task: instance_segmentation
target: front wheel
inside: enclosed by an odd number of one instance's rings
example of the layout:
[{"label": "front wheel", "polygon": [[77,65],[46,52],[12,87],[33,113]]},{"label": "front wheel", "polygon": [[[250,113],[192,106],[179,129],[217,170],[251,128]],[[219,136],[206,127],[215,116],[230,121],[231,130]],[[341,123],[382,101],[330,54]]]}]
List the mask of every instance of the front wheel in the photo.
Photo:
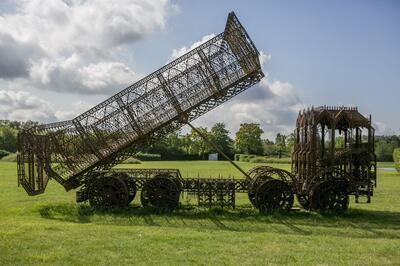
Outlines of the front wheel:
[{"label": "front wheel", "polygon": [[328,180],[320,183],[315,186],[311,192],[311,208],[314,210],[323,212],[326,211],[343,211],[347,210],[349,203],[349,186],[347,180]]}]

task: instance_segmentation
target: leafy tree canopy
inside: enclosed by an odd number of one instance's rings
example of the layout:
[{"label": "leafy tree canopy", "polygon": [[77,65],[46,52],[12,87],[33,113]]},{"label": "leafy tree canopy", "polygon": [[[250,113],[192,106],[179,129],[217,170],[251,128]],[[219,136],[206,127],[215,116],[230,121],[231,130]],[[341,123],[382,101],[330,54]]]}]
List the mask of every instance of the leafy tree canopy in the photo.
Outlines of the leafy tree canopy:
[{"label": "leafy tree canopy", "polygon": [[236,133],[235,146],[238,153],[252,154],[261,155],[263,152],[263,147],[261,137],[263,130],[261,129],[259,124],[251,123],[245,123],[240,125],[239,131]]}]

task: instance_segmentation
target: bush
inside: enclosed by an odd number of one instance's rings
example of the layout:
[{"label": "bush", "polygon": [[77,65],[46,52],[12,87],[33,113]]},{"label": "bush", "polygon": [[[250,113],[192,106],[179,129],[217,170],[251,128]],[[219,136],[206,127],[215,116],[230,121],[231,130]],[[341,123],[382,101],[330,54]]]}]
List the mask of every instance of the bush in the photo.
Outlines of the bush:
[{"label": "bush", "polygon": [[235,154],[234,159],[235,157],[235,161],[243,161],[248,162],[250,158],[256,157],[254,156],[256,155],[242,154]]},{"label": "bush", "polygon": [[135,158],[140,160],[143,161],[157,161],[161,160],[161,156],[160,154],[156,154],[144,153],[140,152],[134,155]]},{"label": "bush", "polygon": [[10,153],[9,155],[5,156],[1,159],[2,161],[13,162],[17,162],[17,155],[14,153]]},{"label": "bush", "polygon": [[234,161],[239,161],[240,160],[240,156],[243,154],[235,154],[234,157]]},{"label": "bush", "polygon": [[243,154],[241,156],[240,154],[239,161],[244,162],[248,162],[249,160],[249,155]]},{"label": "bush", "polygon": [[202,156],[200,156],[197,154],[162,154],[161,157],[162,160],[174,161],[191,160],[203,160]]},{"label": "bush", "polygon": [[251,154],[235,154],[235,160],[238,161],[244,162],[248,162],[252,159],[258,157],[257,155]]},{"label": "bush", "polygon": [[291,162],[291,158],[281,158],[267,157],[263,157],[259,156],[261,157],[256,157],[249,160],[250,163],[264,163],[277,164],[281,163],[286,164],[290,164]]},{"label": "bush", "polygon": [[5,150],[0,150],[0,159],[10,154],[11,153]]},{"label": "bush", "polygon": [[268,159],[265,157],[257,157],[250,159],[250,163],[268,163]]},{"label": "bush", "polygon": [[394,148],[393,157],[394,162],[394,166],[400,173],[400,148],[396,148],[395,150]]},{"label": "bush", "polygon": [[128,158],[121,163],[123,164],[141,164],[141,161],[135,158],[131,157]]}]

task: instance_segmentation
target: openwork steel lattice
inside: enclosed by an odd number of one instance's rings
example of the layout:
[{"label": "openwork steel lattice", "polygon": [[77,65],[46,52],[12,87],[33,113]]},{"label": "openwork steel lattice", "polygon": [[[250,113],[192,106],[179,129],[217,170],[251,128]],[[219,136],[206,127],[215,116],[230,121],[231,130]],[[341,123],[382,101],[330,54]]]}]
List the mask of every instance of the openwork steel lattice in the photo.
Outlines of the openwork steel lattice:
[{"label": "openwork steel lattice", "polygon": [[19,182],[30,195],[43,193],[50,177],[69,190],[81,186],[86,178],[94,171],[109,169],[127,156],[129,152],[158,139],[209,111],[258,82],[263,76],[258,58],[259,54],[253,43],[233,12],[229,14],[225,30],[210,40],[137,82],[72,120],[43,125],[21,132],[19,136],[18,177]]},{"label": "openwork steel lattice", "polygon": [[296,140],[292,163],[292,171],[295,178],[294,183],[300,203],[306,208],[323,209],[332,209],[337,208],[346,209],[348,204],[348,195],[355,195],[357,201],[359,196],[366,196],[369,203],[373,193],[373,189],[376,179],[376,157],[374,151],[374,129],[371,124],[371,120],[366,118],[358,112],[356,107],[325,107],[311,108],[299,114],[297,121],[297,127],[295,132]]},{"label": "openwork steel lattice", "polygon": [[[247,193],[250,203],[262,212],[277,210],[290,210],[294,202],[294,193],[305,208],[323,211],[328,210],[345,210],[349,202],[349,195],[366,196],[369,203],[376,179],[376,158],[374,152],[374,131],[370,120],[362,116],[356,108],[334,107],[321,107],[301,112],[297,120],[296,140],[292,163],[292,172],[263,165],[255,167],[246,172],[233,162],[211,141],[189,122],[221,104],[260,81],[263,76],[256,48],[233,12],[228,17],[225,31],[72,120],[39,126],[21,132],[18,136],[18,181],[29,195],[36,195],[44,192],[49,179],[54,179],[68,190],[80,187],[77,193],[77,202],[88,201],[94,207],[123,207],[132,202],[139,191],[142,206],[170,210],[178,207],[181,195],[195,196],[199,206],[212,207],[235,207],[236,193]],[[201,137],[244,174],[243,179],[199,178],[182,178],[178,169],[112,169],[114,165],[141,148],[178,129],[187,123]]]}]

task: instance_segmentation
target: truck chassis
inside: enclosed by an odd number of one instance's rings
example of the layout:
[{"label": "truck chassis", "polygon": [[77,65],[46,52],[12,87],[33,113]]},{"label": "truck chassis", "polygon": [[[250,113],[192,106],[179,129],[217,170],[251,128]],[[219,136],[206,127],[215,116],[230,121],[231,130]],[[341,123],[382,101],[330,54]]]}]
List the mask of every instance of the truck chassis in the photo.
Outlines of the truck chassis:
[{"label": "truck chassis", "polygon": [[[247,193],[252,204],[262,212],[266,212],[277,209],[289,210],[293,206],[294,192],[287,182],[291,175],[287,171],[266,166],[258,166],[247,172],[247,178],[236,179],[230,178],[182,178],[179,169],[114,169],[96,173],[77,193],[77,202],[89,201],[90,205],[96,208],[123,207],[131,203],[139,191],[142,206],[170,210],[178,208],[180,198],[184,193],[197,197],[197,206],[206,207],[235,208],[236,193]],[[282,179],[274,179],[277,177]]]}]

